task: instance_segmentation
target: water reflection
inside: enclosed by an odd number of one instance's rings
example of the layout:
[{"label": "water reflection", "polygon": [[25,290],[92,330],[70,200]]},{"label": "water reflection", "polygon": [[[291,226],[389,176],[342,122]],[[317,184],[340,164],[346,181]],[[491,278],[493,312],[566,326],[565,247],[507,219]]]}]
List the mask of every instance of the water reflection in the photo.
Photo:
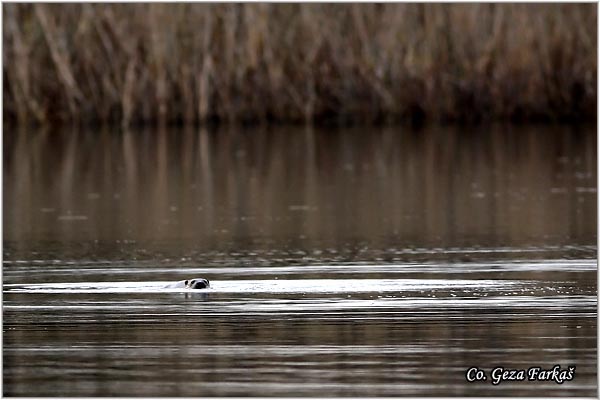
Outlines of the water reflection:
[{"label": "water reflection", "polygon": [[10,249],[26,240],[90,241],[147,244],[170,243],[171,255],[185,255],[186,250],[202,248],[227,250],[251,248],[254,241],[277,248],[291,247],[299,251],[337,252],[340,247],[364,247],[449,248],[453,246],[518,247],[544,245],[595,244],[596,194],[596,145],[594,132],[573,132],[566,128],[533,127],[520,129],[495,127],[472,132],[443,128],[414,132],[398,128],[383,128],[367,132],[359,128],[343,132],[288,129],[231,129],[221,132],[194,131],[190,129],[130,132],[42,132],[5,135],[4,200],[5,205],[4,230]]}]

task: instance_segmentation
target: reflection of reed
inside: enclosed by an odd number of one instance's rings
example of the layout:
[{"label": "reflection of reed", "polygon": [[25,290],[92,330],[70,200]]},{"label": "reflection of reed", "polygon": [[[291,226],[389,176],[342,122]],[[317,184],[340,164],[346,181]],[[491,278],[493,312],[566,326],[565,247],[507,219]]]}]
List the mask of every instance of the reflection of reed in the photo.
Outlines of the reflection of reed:
[{"label": "reflection of reed", "polygon": [[212,120],[261,121],[270,120],[305,121],[333,119],[374,121],[386,118],[483,119],[487,118],[542,119],[594,117],[596,112],[596,7],[592,4],[151,4],[8,4],[5,9],[4,50],[4,105],[7,117],[44,122],[55,119],[120,121],[124,123],[170,120],[192,122]]},{"label": "reflection of reed", "polygon": [[[126,239],[170,241],[218,250],[231,245],[244,247],[257,240],[272,240],[275,250],[323,250],[327,248],[376,246],[380,249],[410,247],[561,245],[594,243],[596,210],[595,137],[591,134],[532,128],[512,131],[496,127],[481,134],[434,128],[421,133],[385,128],[366,136],[359,130],[340,133],[309,130],[222,132],[216,134],[203,130],[172,133],[167,131],[92,135],[85,133],[20,135],[5,144],[10,155],[5,160],[6,237],[45,237],[112,240]],[[57,223],[56,217],[70,213],[88,218]],[[33,218],[46,208],[56,209],[54,218]]]},{"label": "reflection of reed", "polygon": [[151,189],[147,187],[143,191],[149,191],[148,196],[148,200],[152,206],[150,210],[153,210],[151,221],[153,222],[152,226],[148,226],[148,233],[152,232],[155,237],[161,238],[168,232],[172,231],[174,227],[172,223],[174,218],[171,212],[172,205],[170,200],[171,196],[171,186],[169,180],[170,175],[169,160],[169,152],[171,148],[168,143],[167,132],[163,125],[158,131],[156,144],[153,150],[155,151],[155,167],[147,171],[150,179]]},{"label": "reflection of reed", "polygon": [[213,174],[211,152],[212,154],[211,143],[209,133],[205,128],[201,128],[198,134],[199,138],[198,145],[198,149],[196,156],[198,159],[196,165],[200,172],[200,191],[197,211],[201,213],[202,218],[200,218],[203,224],[204,230],[211,232],[215,229],[215,211],[214,188],[213,184],[214,180]]}]

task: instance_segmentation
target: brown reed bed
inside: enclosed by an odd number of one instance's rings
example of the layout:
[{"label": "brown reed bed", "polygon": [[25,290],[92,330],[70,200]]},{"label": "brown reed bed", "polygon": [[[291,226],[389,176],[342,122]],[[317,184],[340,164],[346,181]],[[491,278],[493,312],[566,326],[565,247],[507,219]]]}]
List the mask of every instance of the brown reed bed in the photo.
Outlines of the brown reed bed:
[{"label": "brown reed bed", "polygon": [[485,120],[593,120],[596,116],[597,5],[593,4],[184,4],[4,4],[3,34],[4,118],[44,123],[56,121],[108,121],[125,123],[171,121],[196,123],[214,120],[267,122],[412,120],[472,121]]}]

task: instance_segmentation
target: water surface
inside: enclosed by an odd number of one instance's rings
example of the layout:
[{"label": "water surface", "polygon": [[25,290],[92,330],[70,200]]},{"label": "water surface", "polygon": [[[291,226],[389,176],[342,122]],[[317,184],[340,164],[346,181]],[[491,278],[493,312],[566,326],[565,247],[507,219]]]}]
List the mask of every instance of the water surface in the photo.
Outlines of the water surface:
[{"label": "water surface", "polygon": [[[95,131],[4,131],[4,207],[3,292],[4,394],[23,396],[473,396],[595,396],[596,388],[596,141],[594,128],[491,127],[478,129],[432,128],[416,131],[401,128],[356,128],[339,130],[277,129]],[[468,367],[524,369],[537,365],[548,369],[576,365],[575,379],[560,385],[553,382],[465,382]],[[164,288],[168,283],[197,276],[210,279],[212,288],[198,291]]]}]

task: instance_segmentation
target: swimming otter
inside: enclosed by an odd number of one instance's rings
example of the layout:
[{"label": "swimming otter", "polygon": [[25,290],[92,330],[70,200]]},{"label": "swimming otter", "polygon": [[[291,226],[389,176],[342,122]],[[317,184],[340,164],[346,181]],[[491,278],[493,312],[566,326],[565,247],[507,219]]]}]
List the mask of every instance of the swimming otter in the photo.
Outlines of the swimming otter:
[{"label": "swimming otter", "polygon": [[167,285],[166,288],[180,288],[195,289],[199,289],[210,288],[210,284],[208,279],[200,278],[194,278],[194,279],[179,281],[173,284]]}]

